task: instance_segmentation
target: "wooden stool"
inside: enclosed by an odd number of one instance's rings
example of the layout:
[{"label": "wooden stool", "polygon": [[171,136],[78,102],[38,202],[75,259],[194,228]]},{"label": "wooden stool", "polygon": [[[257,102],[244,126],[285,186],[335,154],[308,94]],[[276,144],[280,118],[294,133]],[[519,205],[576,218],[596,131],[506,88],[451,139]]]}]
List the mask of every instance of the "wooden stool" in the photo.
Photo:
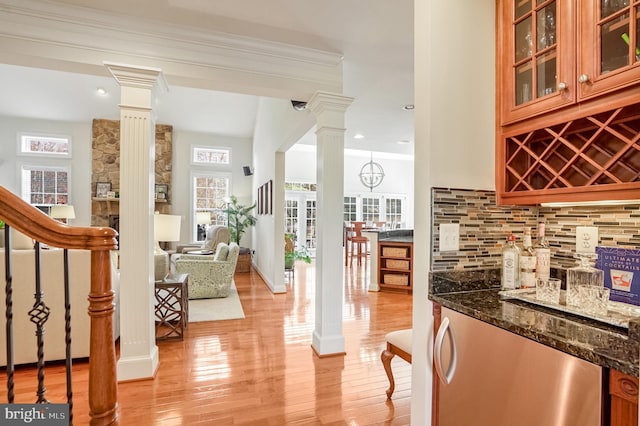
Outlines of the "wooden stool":
[{"label": "wooden stool", "polygon": [[352,245],[351,254],[351,260],[353,260],[354,255],[357,259],[357,263],[359,266],[362,262],[362,258],[364,258],[366,263],[368,252],[367,247],[368,241],[368,237],[352,237],[351,240]]},{"label": "wooden stool", "polygon": [[395,389],[395,384],[391,368],[391,362],[394,356],[397,355],[404,360],[410,363],[412,362],[412,329],[405,329],[388,333],[385,337],[387,343],[387,347],[381,354],[381,359],[391,387],[385,391],[389,400],[390,399]]},{"label": "wooden stool", "polygon": [[354,256],[357,257],[357,263],[358,265],[362,264],[362,258],[364,257],[366,263],[368,253],[367,246],[369,241],[367,237],[362,236],[361,232],[365,222],[352,222],[353,227],[353,234],[350,239],[351,243],[351,255],[349,263],[351,263]]}]

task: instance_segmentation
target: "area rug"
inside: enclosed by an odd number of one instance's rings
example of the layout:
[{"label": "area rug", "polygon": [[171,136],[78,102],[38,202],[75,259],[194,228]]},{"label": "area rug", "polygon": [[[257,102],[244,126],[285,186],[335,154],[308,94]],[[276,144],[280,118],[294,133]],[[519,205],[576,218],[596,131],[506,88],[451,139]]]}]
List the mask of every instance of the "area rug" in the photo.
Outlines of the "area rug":
[{"label": "area rug", "polygon": [[245,318],[244,312],[234,282],[232,284],[229,296],[225,298],[199,299],[189,300],[189,322],[198,322],[237,319],[241,319]]}]

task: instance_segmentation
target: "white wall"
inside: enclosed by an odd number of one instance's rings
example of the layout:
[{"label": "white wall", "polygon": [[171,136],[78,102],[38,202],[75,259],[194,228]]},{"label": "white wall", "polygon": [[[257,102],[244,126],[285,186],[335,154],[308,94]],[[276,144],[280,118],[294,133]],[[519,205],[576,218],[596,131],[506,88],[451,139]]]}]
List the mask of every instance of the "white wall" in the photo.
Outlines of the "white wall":
[{"label": "white wall", "polygon": [[29,119],[3,116],[0,119],[0,184],[20,196],[21,190],[19,176],[19,171],[22,164],[41,164],[52,165],[51,160],[47,158],[18,155],[17,132],[33,132],[51,134],[69,135],[72,139],[72,160],[56,160],[55,165],[71,167],[70,178],[70,192],[69,203],[75,206],[76,219],[71,222],[72,225],[81,226],[89,226],[91,213],[91,151],[92,147],[91,134],[91,123],[76,123],[57,121]]},{"label": "white wall", "polygon": [[254,263],[258,271],[273,292],[286,292],[283,272],[284,268],[284,156],[281,154],[303,136],[315,123],[315,119],[309,111],[298,111],[293,109],[289,100],[266,98],[260,98],[253,145],[254,171],[254,198],[256,198],[257,188],[269,180],[273,180],[273,215],[260,215],[255,230],[253,245],[256,251],[254,258]]},{"label": "white wall", "polygon": [[431,349],[433,323],[431,302],[427,299],[430,227],[430,187],[435,186],[488,189],[494,189],[494,178],[495,40],[495,0],[450,0],[445,2],[429,1],[414,2],[415,121],[415,207],[414,252],[416,258],[414,274],[412,393],[411,421],[415,425],[429,425],[431,416]]},{"label": "white wall", "polygon": [[[432,37],[444,37],[433,42],[430,46],[431,62],[429,76],[431,84],[428,102],[432,105],[429,131],[431,140],[429,159],[416,159],[416,163],[430,160],[431,172],[431,186],[495,190],[494,166],[495,162],[495,34],[495,1],[484,0],[474,1],[453,0],[432,6],[433,21],[429,24]],[[424,76],[415,73],[416,80]],[[416,121],[421,117],[417,112]],[[451,30],[455,28],[465,30]]]},{"label": "white wall", "polygon": [[[174,128],[173,139],[173,166],[171,212],[182,216],[181,242],[185,243],[192,242],[191,230],[193,226],[190,207],[193,203],[192,172],[231,172],[230,194],[236,196],[240,204],[251,205],[254,201],[252,190],[253,184],[253,176],[244,176],[242,166],[252,165],[252,142],[250,138],[236,138],[211,134],[188,132]],[[231,157],[232,167],[221,167],[191,166],[191,149],[192,145],[211,147],[222,147],[231,148],[232,152]],[[253,229],[249,229],[242,238],[241,245],[245,247],[251,247]]]},{"label": "white wall", "polygon": [[[414,189],[414,167],[412,158],[396,158],[393,154],[373,153],[373,161],[378,163],[384,168],[385,176],[381,185],[373,189],[373,194],[381,194],[389,196],[400,196],[406,198],[405,211],[405,228],[412,228],[414,223],[413,211],[414,207],[413,199]],[[307,145],[297,145],[286,152],[285,180],[312,183],[316,182],[316,157],[315,146]],[[370,152],[347,150],[345,154],[344,173],[344,194],[360,194],[369,193],[369,189],[363,186],[358,175],[363,165],[371,160]]]}]

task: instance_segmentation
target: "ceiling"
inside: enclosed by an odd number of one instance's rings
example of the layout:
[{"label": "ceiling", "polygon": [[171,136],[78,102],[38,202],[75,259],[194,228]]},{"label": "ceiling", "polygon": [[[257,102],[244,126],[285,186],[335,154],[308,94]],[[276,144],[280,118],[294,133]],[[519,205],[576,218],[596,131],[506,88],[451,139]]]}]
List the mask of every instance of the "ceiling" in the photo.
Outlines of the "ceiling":
[{"label": "ceiling", "polygon": [[[325,0],[321,1],[281,0],[217,0],[213,2],[206,0],[125,0],[55,0],[59,2],[116,13],[126,10],[129,18],[158,21],[209,29],[335,52],[343,53],[343,94],[356,98],[347,111],[346,121],[345,148],[368,151],[413,154],[413,112],[404,110],[403,106],[413,103],[413,0],[368,0],[365,8],[361,0]],[[113,78],[7,65],[0,65],[0,115],[28,117],[79,122],[85,122],[95,118],[118,119],[119,87]],[[169,92],[162,95],[157,108],[157,122],[171,124],[178,130],[211,133],[241,137],[252,137],[259,99],[252,96],[175,86],[169,81]],[[311,133],[300,142],[313,143],[314,139]],[[98,86],[107,90],[104,97],[97,94]],[[358,133],[365,135],[361,140],[353,137]],[[411,141],[407,144],[397,144],[400,140]]]}]

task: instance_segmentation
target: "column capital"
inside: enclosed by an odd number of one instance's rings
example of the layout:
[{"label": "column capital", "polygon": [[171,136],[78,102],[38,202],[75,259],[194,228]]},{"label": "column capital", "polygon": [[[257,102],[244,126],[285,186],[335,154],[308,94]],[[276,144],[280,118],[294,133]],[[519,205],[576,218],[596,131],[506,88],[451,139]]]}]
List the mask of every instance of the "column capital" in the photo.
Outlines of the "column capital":
[{"label": "column capital", "polygon": [[340,128],[344,127],[344,115],[347,109],[352,103],[354,98],[335,93],[318,91],[311,97],[306,106],[310,109],[316,117],[318,122],[318,127],[333,127]]},{"label": "column capital", "polygon": [[134,66],[125,64],[114,63],[105,61],[103,63],[121,87],[127,87],[151,90],[155,90],[161,93],[168,90],[167,84],[161,69],[157,68],[149,67]]}]

